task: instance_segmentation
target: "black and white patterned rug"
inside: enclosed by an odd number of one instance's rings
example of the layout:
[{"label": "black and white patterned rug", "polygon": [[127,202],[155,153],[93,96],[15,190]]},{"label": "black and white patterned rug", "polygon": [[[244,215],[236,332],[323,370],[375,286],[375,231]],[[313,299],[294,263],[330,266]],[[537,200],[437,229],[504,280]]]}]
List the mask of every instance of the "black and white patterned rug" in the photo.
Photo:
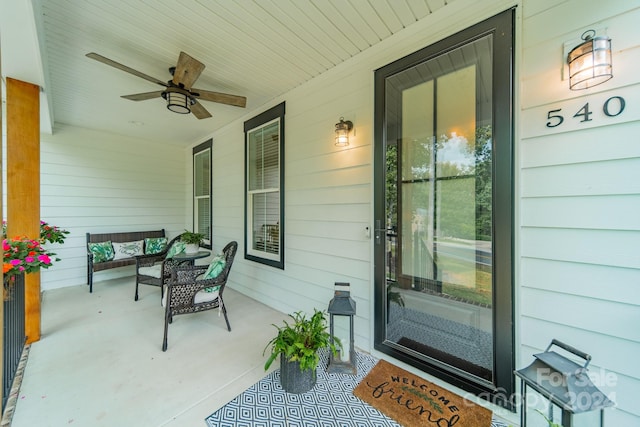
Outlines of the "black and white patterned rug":
[{"label": "black and white patterned rug", "polygon": [[[368,354],[358,353],[358,375],[336,374],[328,374],[325,368],[328,363],[328,355],[323,352],[317,372],[317,384],[311,391],[299,394],[287,393],[281,388],[279,370],[273,371],[251,387],[205,419],[208,426],[213,427],[374,427],[397,427],[401,425],[353,395],[352,391],[375,365],[379,360]],[[491,427],[507,427],[507,425],[494,418]]]}]

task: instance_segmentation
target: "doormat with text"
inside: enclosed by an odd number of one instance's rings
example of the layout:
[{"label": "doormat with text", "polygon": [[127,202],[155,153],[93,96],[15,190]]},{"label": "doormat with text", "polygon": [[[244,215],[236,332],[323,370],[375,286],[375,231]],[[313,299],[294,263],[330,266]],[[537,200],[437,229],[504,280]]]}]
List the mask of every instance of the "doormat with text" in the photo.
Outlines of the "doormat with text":
[{"label": "doormat with text", "polygon": [[381,359],[376,365],[354,390],[353,394],[403,426],[408,427],[491,427],[492,412],[454,393],[444,389],[385,361]]}]

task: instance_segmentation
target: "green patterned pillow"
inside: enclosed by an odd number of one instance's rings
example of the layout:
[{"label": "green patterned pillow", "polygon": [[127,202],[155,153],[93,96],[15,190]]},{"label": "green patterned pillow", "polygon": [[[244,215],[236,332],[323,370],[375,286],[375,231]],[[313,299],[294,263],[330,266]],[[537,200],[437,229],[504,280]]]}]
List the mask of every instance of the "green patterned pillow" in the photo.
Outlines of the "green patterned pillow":
[{"label": "green patterned pillow", "polygon": [[93,254],[93,263],[99,263],[112,260],[114,257],[114,250],[111,241],[107,241],[103,242],[93,243],[88,243],[88,247],[89,251]]},{"label": "green patterned pillow", "polygon": [[223,270],[226,264],[225,258],[221,255],[216,255],[212,260],[208,267],[208,268],[204,274],[203,279],[215,279]]},{"label": "green patterned pillow", "polygon": [[176,240],[169,249],[165,258],[170,259],[179,254],[184,252],[186,248],[186,244],[180,240]]},{"label": "green patterned pillow", "polygon": [[145,254],[156,254],[162,252],[166,247],[169,240],[165,237],[161,237],[157,238],[145,238]]}]

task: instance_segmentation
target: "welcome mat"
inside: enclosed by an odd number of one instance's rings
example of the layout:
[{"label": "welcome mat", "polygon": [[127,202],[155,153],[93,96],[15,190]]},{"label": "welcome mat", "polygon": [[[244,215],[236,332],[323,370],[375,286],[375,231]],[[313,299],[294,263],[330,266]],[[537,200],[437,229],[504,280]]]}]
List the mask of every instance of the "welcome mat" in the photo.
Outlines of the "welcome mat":
[{"label": "welcome mat", "polygon": [[354,390],[353,394],[388,416],[392,418],[405,427],[423,427],[427,426],[438,427],[490,427],[492,422],[492,412],[454,393],[444,389],[381,359],[376,365]]},{"label": "welcome mat", "polygon": [[[273,371],[205,419],[207,426],[212,427],[403,427],[399,423],[352,394],[354,389],[374,367],[379,360],[370,354],[356,353],[358,370],[356,375],[326,373],[328,362],[328,352],[323,350],[320,354],[321,360],[317,370],[317,384],[311,391],[299,394],[286,393],[280,385],[279,370]],[[501,420],[493,419],[491,427],[508,427]],[[466,427],[466,424],[459,423],[454,427]]]}]

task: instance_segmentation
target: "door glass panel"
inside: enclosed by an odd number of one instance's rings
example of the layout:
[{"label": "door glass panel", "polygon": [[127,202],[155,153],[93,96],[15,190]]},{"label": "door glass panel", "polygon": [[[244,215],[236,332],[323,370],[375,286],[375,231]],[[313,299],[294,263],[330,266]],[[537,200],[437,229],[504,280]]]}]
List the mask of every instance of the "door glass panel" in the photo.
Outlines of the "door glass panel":
[{"label": "door glass panel", "polygon": [[492,259],[492,94],[491,81],[492,36],[488,35],[475,41],[388,77],[385,82],[386,152],[385,214],[387,237],[385,242],[387,295],[385,340],[424,360],[458,370],[489,382],[493,382],[493,321],[492,296],[493,288]]}]

